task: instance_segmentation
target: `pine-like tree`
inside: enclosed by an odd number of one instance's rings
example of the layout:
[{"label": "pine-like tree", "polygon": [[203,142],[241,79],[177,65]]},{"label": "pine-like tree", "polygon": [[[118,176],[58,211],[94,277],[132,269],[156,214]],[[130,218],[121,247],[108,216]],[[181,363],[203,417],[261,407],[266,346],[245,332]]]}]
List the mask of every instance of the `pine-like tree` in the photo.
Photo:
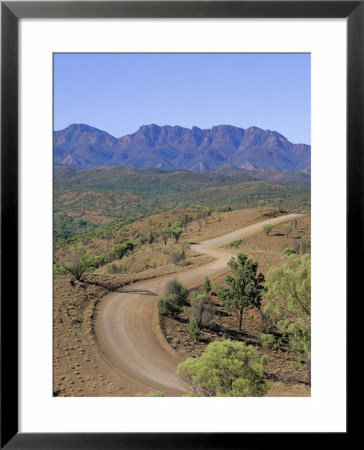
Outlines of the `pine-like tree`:
[{"label": "pine-like tree", "polygon": [[257,276],[258,263],[250,259],[243,253],[239,253],[236,260],[233,256],[228,263],[231,271],[231,275],[227,275],[226,280],[226,286],[217,286],[217,296],[224,301],[224,306],[231,311],[235,311],[239,319],[239,332],[242,328],[242,322],[244,309],[248,307],[253,307],[260,308],[262,291],[264,290],[263,281],[264,283],[264,275],[260,272]]}]

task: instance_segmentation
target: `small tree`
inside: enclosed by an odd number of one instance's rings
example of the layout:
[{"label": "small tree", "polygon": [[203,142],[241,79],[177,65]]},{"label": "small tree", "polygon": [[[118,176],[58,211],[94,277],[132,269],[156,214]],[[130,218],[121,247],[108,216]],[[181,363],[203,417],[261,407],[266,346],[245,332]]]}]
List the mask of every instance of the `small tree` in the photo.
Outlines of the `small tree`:
[{"label": "small tree", "polygon": [[134,248],[134,244],[131,242],[125,242],[127,243],[119,244],[113,248],[113,253],[116,259],[122,259],[125,255],[127,256],[132,252]]},{"label": "small tree", "polygon": [[171,227],[170,228],[170,233],[173,238],[174,238],[176,243],[178,243],[178,242],[183,230],[182,229],[180,226],[174,225]]},{"label": "small tree", "polygon": [[282,204],[284,200],[282,199],[284,198],[280,198],[280,197],[276,199],[276,202],[279,213],[280,212],[282,211]]},{"label": "small tree", "polygon": [[157,242],[157,237],[158,237],[156,233],[152,231],[150,231],[147,235],[147,240],[150,245],[152,245],[156,240]]},{"label": "small tree", "polygon": [[263,215],[263,209],[265,205],[265,201],[263,200],[259,200],[258,203],[259,208],[260,206],[261,215]]},{"label": "small tree", "polygon": [[186,227],[193,219],[193,218],[190,214],[184,213],[180,219],[180,221],[182,228]]},{"label": "small tree", "polygon": [[81,247],[74,247],[71,251],[71,253],[68,259],[59,263],[64,269],[70,273],[80,282],[82,276],[88,267],[87,260],[85,256],[87,251]]},{"label": "small tree", "polygon": [[192,316],[189,320],[189,321],[186,326],[186,330],[189,335],[195,340],[199,340],[198,339],[201,335],[198,324],[195,318],[193,317]]},{"label": "small tree", "polygon": [[258,263],[250,259],[244,253],[239,253],[236,260],[233,256],[228,263],[232,274],[226,276],[226,280],[227,286],[217,286],[217,296],[224,301],[224,306],[231,311],[235,311],[239,319],[239,332],[242,328],[242,322],[244,309],[248,307],[253,307],[260,308],[262,291],[265,289],[262,284],[264,281],[264,275],[261,273],[257,274]]},{"label": "small tree", "polygon": [[264,310],[272,319],[277,327],[287,334],[290,346],[293,350],[298,352],[305,360],[310,375],[311,353],[311,328],[310,324],[311,308],[311,259],[309,253],[299,257],[293,255],[287,258],[282,266],[270,269],[268,273],[267,289],[264,294]]},{"label": "small tree", "polygon": [[224,340],[210,343],[203,354],[198,358],[189,358],[184,362],[178,365],[177,372],[185,382],[193,396],[202,396],[211,397],[215,396],[230,397],[236,396],[241,397],[251,396],[256,397],[265,395],[268,390],[271,386],[266,379],[265,368],[269,358],[265,354],[261,359],[252,346],[246,346],[243,342]]},{"label": "small tree", "polygon": [[268,237],[268,235],[269,235],[272,230],[273,230],[274,226],[270,224],[265,224],[264,226],[263,224],[263,229]]},{"label": "small tree", "polygon": [[169,237],[171,236],[170,229],[168,228],[163,228],[160,230],[160,234],[164,243],[164,245],[166,245]]}]

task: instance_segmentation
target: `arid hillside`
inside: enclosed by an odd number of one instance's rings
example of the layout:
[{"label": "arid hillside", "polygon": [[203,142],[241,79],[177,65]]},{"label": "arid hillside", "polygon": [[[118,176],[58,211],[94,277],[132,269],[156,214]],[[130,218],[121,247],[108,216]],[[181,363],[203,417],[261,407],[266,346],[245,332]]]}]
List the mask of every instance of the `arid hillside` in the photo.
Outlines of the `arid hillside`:
[{"label": "arid hillside", "polygon": [[[118,226],[114,224],[101,233],[82,236],[55,251],[54,308],[54,393],[60,396],[133,396],[139,393],[149,394],[153,389],[114,366],[100,350],[95,329],[96,321],[105,298],[140,280],[148,280],[171,274],[176,274],[205,265],[214,259],[210,256],[191,250],[192,245],[274,217],[282,217],[283,223],[277,225],[267,234],[262,227],[245,239],[226,244],[226,251],[235,253],[242,252],[259,262],[259,270],[264,273],[284,260],[284,249],[288,247],[299,254],[302,250],[302,243],[310,240],[310,217],[306,214],[284,224],[284,212],[267,207],[232,211],[213,211],[202,208],[193,209],[179,208]],[[186,324],[191,314],[191,298],[186,304],[181,315],[177,318],[159,316],[160,340],[181,358],[200,355],[208,343],[223,337],[240,340],[255,346],[259,352],[263,352],[260,341],[261,327],[259,312],[254,310],[244,312],[242,333],[238,331],[236,316],[225,309],[212,290],[210,297],[211,305],[215,312],[209,326],[201,328],[201,335],[197,341],[186,333]],[[275,384],[270,395],[309,395],[309,389],[307,375],[304,366],[293,368],[296,359],[285,341],[281,346],[263,350],[271,357],[267,369],[268,377]],[[84,258],[85,269],[78,281],[64,267],[72,263],[72,259],[78,251],[80,259]],[[133,249],[124,253],[121,258],[115,257],[115,249],[126,242],[133,242]],[[224,274],[210,281],[223,283]]]}]

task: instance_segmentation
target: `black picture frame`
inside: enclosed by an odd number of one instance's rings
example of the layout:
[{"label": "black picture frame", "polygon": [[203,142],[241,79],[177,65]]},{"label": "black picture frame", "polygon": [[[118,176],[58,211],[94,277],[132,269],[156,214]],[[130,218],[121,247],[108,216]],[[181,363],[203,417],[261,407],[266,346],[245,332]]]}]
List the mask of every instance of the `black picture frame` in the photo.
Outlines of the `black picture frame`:
[{"label": "black picture frame", "polygon": [[[18,449],[124,449],[241,448],[258,448],[277,445],[281,447],[296,445],[298,436],[287,434],[283,443],[281,434],[233,433],[82,433],[18,433],[18,304],[17,299],[18,273],[18,182],[18,117],[18,20],[23,18],[237,18],[347,18],[347,23],[347,251],[347,302],[355,299],[356,281],[361,279],[364,264],[357,259],[358,249],[361,257],[364,243],[362,239],[364,202],[363,178],[364,116],[364,1],[237,1],[91,1],[58,2],[37,1],[1,1],[1,219],[1,448]],[[334,438],[338,444],[349,436],[349,411],[347,433],[337,433]],[[310,433],[300,435],[299,445],[307,444]],[[315,434],[315,446],[323,438],[327,445],[327,435]]]}]

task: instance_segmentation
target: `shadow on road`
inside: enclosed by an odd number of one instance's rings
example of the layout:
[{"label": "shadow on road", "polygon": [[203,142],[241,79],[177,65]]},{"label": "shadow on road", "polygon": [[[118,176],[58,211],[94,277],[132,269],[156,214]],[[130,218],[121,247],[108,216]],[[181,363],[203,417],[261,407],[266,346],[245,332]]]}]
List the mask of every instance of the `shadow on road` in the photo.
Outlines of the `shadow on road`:
[{"label": "shadow on road", "polygon": [[117,291],[121,293],[136,294],[141,295],[145,295],[158,296],[155,293],[148,290],[142,289],[121,289]]}]

